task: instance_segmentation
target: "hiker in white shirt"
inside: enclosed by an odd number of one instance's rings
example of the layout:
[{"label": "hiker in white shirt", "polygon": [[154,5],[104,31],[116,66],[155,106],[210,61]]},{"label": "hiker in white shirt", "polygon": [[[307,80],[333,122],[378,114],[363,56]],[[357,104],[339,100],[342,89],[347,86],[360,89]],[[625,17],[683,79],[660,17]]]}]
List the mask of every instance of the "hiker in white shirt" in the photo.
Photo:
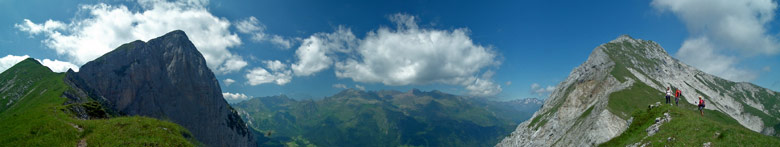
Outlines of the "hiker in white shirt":
[{"label": "hiker in white shirt", "polygon": [[670,99],[672,93],[670,87],[667,87],[666,94],[665,99],[666,97],[666,104],[670,104],[671,100]]}]

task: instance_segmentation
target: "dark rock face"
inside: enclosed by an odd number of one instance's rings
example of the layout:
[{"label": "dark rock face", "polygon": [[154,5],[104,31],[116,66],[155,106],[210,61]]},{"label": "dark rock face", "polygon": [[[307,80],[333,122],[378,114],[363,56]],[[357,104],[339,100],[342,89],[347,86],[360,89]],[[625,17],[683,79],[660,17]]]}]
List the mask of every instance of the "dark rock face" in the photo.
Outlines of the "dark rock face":
[{"label": "dark rock face", "polygon": [[213,73],[207,66],[204,58],[191,42],[183,31],[177,30],[147,42],[137,41],[125,44],[95,60],[84,64],[78,73],[68,72],[67,79],[84,91],[88,92],[93,97],[107,100],[104,104],[113,109],[122,115],[142,115],[172,121],[190,130],[197,140],[209,146],[257,146],[254,138],[244,122],[228,104],[223,98],[221,90]]}]

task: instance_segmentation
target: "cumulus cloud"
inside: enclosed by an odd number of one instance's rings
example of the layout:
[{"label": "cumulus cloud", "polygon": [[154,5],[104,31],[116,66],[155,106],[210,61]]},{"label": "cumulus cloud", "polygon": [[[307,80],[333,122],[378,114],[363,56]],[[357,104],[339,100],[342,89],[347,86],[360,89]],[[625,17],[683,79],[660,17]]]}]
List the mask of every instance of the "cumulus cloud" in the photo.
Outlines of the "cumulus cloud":
[{"label": "cumulus cloud", "polygon": [[192,42],[204,56],[210,68],[219,74],[237,71],[247,65],[242,57],[230,52],[228,48],[240,45],[241,41],[237,34],[229,32],[230,22],[226,19],[215,16],[205,8],[209,1],[188,0],[176,1],[154,0],[139,0],[140,10],[132,11],[123,5],[111,5],[103,3],[92,5],[83,5],[79,7],[79,14],[67,23],[55,20],[48,20],[40,24],[35,23],[27,18],[21,23],[14,26],[20,30],[33,35],[43,34],[46,38],[42,41],[47,47],[56,51],[58,55],[64,55],[69,61],[80,65],[92,60],[112,50],[122,44],[136,40],[148,40],[177,29],[185,31]]},{"label": "cumulus cloud", "polygon": [[260,42],[267,41],[278,46],[280,48],[285,49],[289,49],[292,45],[292,41],[281,36],[277,35],[270,35],[265,32],[266,26],[259,21],[256,17],[250,15],[250,17],[240,20],[236,22],[236,28],[239,32],[250,35],[252,40],[256,42]]},{"label": "cumulus cloud", "polygon": [[274,44],[283,49],[287,49],[291,48],[291,47],[293,43],[291,40],[283,38],[282,36],[277,35],[273,35],[270,39],[269,41]]},{"label": "cumulus cloud", "polygon": [[37,24],[27,19],[24,19],[22,24],[15,24],[15,28],[16,27],[22,31],[28,32],[32,35],[36,35],[42,33],[51,33],[55,30],[58,29],[62,29],[66,26],[62,22],[56,21],[54,21],[50,19],[41,24]]},{"label": "cumulus cloud", "polygon": [[551,86],[549,85],[545,87],[543,87],[537,83],[533,83],[531,86],[531,94],[535,94],[541,97],[541,96],[545,96],[549,94],[554,91],[556,87],[555,86]]},{"label": "cumulus cloud", "polygon": [[468,29],[462,28],[451,30],[444,30],[421,28],[417,25],[417,19],[413,16],[402,14],[391,15],[389,19],[397,25],[396,29],[382,27],[377,30],[368,32],[365,38],[359,39],[348,29],[340,26],[334,33],[317,33],[303,40],[300,47],[296,51],[297,62],[291,66],[296,76],[307,76],[329,68],[333,65],[336,76],[340,78],[349,78],[356,82],[381,83],[388,85],[415,85],[439,83],[464,86],[472,95],[483,96],[495,95],[501,91],[500,85],[485,77],[492,77],[493,71],[487,71],[481,76],[477,75],[489,67],[499,65],[498,56],[491,48],[476,44],[470,39]]},{"label": "cumulus cloud", "polygon": [[[736,81],[750,81],[756,78],[757,74],[746,69],[736,68],[740,59],[744,59],[757,55],[774,55],[780,52],[780,43],[775,35],[769,33],[770,22],[774,19],[777,3],[769,0],[653,0],[651,5],[661,11],[670,11],[683,21],[690,35],[675,55],[683,61],[699,68],[706,72]],[[704,55],[693,55],[701,51]]]},{"label": "cumulus cloud", "polygon": [[350,78],[355,81],[366,82],[379,82],[389,85],[399,85],[441,83],[454,84],[477,83],[472,77],[482,69],[489,66],[499,64],[495,59],[497,55],[490,48],[474,44],[468,35],[468,29],[443,30],[427,29],[418,29],[413,16],[397,14],[390,18],[400,26],[397,30],[382,28],[374,32],[369,32],[356,49],[359,58],[350,58],[335,64],[337,77]]},{"label": "cumulus cloud", "polygon": [[345,85],[343,84],[333,84],[332,86],[333,88],[342,89],[346,89],[349,88]]},{"label": "cumulus cloud", "polygon": [[224,80],[223,79],[223,84],[224,82],[225,86],[228,86],[232,84],[233,83],[235,83],[235,80],[228,78]]},{"label": "cumulus cloud", "polygon": [[16,64],[26,59],[30,57],[27,55],[21,56],[7,55],[7,56],[0,58],[0,73],[12,67]]},{"label": "cumulus cloud", "polygon": [[292,72],[288,68],[288,66],[280,61],[276,60],[270,61],[272,60],[267,60],[262,62],[267,66],[265,67],[271,71],[270,72],[264,68],[260,67],[255,68],[249,71],[245,76],[248,80],[248,84],[253,86],[261,84],[274,82],[278,85],[284,85],[290,82],[292,78]]},{"label": "cumulus cloud", "polygon": [[240,101],[245,100],[249,98],[250,97],[242,93],[236,93],[224,92],[226,93],[222,93],[225,100],[226,99],[228,101]]},{"label": "cumulus cloud", "polygon": [[[35,59],[43,65],[47,67],[54,72],[65,72],[69,69],[73,69],[74,71],[78,71],[79,67],[71,63],[57,60],[45,59],[41,60]],[[18,56],[12,55],[7,55],[7,56],[0,58],[0,73],[10,68],[16,64],[30,57],[29,55]]]},{"label": "cumulus cloud", "polygon": [[69,69],[72,69],[77,72],[79,71],[79,66],[76,66],[76,65],[69,62],[61,61],[55,59],[55,60],[48,59],[44,59],[42,60],[38,60],[41,64],[51,69],[52,71],[57,72],[65,72]]},{"label": "cumulus cloud", "polygon": [[717,54],[714,47],[707,38],[701,37],[703,38],[697,38],[685,41],[676,55],[693,66],[697,67],[703,71],[728,79],[736,81],[751,81],[757,78],[757,74],[743,69],[735,68],[738,61],[736,57]]},{"label": "cumulus cloud", "polygon": [[246,33],[248,34],[256,32],[260,32],[261,36],[253,37],[253,39],[262,40],[265,36],[265,35],[261,33],[265,31],[265,25],[262,24],[253,16],[250,17],[242,20],[237,21],[235,26],[238,31],[242,33]]},{"label": "cumulus cloud", "polygon": [[337,31],[332,33],[317,33],[303,40],[296,52],[296,58],[298,59],[296,63],[291,66],[296,76],[309,76],[317,72],[327,69],[335,62],[336,58],[335,54],[341,52],[341,53],[348,52],[357,44],[357,40],[354,34],[350,30],[340,26]]}]

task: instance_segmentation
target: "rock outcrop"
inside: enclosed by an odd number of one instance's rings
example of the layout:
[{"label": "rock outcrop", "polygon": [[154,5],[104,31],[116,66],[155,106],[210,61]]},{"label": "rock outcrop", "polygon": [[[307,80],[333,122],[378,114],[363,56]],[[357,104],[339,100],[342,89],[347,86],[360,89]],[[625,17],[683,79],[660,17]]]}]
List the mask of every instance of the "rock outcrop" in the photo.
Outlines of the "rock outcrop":
[{"label": "rock outcrop", "polygon": [[[643,108],[658,101],[663,101],[662,94],[667,87],[681,89],[683,97],[680,102],[693,104],[697,101],[696,97],[703,96],[708,103],[707,109],[721,111],[736,119],[740,124],[754,131],[776,136],[776,130],[780,123],[780,105],[776,102],[780,97],[779,93],[746,82],[733,82],[702,72],[671,57],[661,46],[654,42],[636,39],[623,35],[614,40],[596,47],[590,55],[587,61],[572,71],[567,79],[560,83],[541,108],[531,119],[520,124],[513,133],[495,146],[593,146],[607,141],[623,132],[630,123],[630,111],[618,108],[625,104],[609,101],[613,99],[623,99],[638,100],[630,103],[648,102],[637,106]],[[626,91],[628,96],[610,96],[619,91]]]},{"label": "rock outcrop", "polygon": [[93,61],[88,62],[80,68],[80,72],[68,71],[66,78],[67,83],[94,98],[102,101],[103,105],[113,109],[120,115],[136,115],[147,116],[171,121],[181,125],[191,131],[196,139],[208,146],[257,146],[253,135],[235,111],[223,98],[221,90],[213,73],[207,66],[204,58],[183,31],[177,30],[146,42],[136,41],[125,44]]}]

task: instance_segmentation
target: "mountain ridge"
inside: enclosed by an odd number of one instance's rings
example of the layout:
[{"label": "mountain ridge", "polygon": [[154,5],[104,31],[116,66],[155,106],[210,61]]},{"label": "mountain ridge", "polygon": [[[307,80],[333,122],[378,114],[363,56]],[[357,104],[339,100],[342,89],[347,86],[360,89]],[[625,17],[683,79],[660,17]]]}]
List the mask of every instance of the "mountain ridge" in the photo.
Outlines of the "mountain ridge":
[{"label": "mountain ridge", "polygon": [[[630,114],[638,108],[643,108],[652,103],[663,101],[663,92],[666,87],[678,88],[683,90],[682,103],[696,103],[695,97],[699,95],[704,96],[708,103],[708,109],[721,111],[736,119],[740,124],[754,131],[772,135],[774,130],[762,131],[768,127],[755,115],[778,110],[779,106],[768,99],[777,99],[777,93],[767,89],[762,90],[772,96],[759,96],[743,94],[741,98],[733,98],[737,95],[729,93],[742,93],[751,89],[764,89],[751,84],[735,83],[705,73],[673,58],[658,44],[654,42],[633,38],[627,35],[622,35],[608,43],[602,44],[595,48],[584,63],[572,70],[567,79],[559,84],[540,110],[536,112],[531,120],[521,123],[514,133],[495,146],[552,146],[561,144],[583,146],[593,146],[604,142],[620,134],[627,128],[632,119]],[[763,101],[771,107],[754,107],[757,101]],[[764,121],[770,122],[778,118],[773,114]],[[750,112],[750,108],[758,109],[760,113]]]},{"label": "mountain ridge", "polygon": [[129,117],[123,116],[115,116],[107,117],[102,106],[88,97],[82,99],[69,96],[75,89],[64,82],[65,73],[55,73],[34,59],[28,58],[18,63],[0,74],[0,101],[5,105],[0,105],[0,144],[7,146],[84,146],[88,145],[97,146],[194,146],[199,144],[192,136],[189,131],[177,124],[162,120],[145,117],[133,116]]},{"label": "mountain ridge", "polygon": [[136,41],[124,44],[94,60],[88,62],[81,67],[79,72],[66,72],[68,83],[79,89],[88,96],[97,98],[103,105],[121,115],[136,115],[152,117],[171,121],[179,124],[190,130],[195,137],[204,144],[211,146],[254,146],[256,142],[251,132],[232,107],[224,100],[218,83],[212,71],[206,66],[206,62],[203,56],[195,47],[184,31],[176,30],[146,42]]},{"label": "mountain ridge", "polygon": [[532,104],[523,107],[511,102],[499,102],[458,96],[438,91],[422,91],[415,89],[403,92],[394,90],[367,91],[354,89],[345,89],[334,95],[317,100],[295,100],[284,95],[264,97],[257,97],[234,105],[252,128],[265,132],[270,132],[270,137],[279,142],[275,143],[268,143],[263,145],[285,144],[290,143],[301,145],[334,146],[371,146],[379,144],[390,146],[488,146],[497,142],[511,131],[517,123],[528,118],[540,105]]}]

